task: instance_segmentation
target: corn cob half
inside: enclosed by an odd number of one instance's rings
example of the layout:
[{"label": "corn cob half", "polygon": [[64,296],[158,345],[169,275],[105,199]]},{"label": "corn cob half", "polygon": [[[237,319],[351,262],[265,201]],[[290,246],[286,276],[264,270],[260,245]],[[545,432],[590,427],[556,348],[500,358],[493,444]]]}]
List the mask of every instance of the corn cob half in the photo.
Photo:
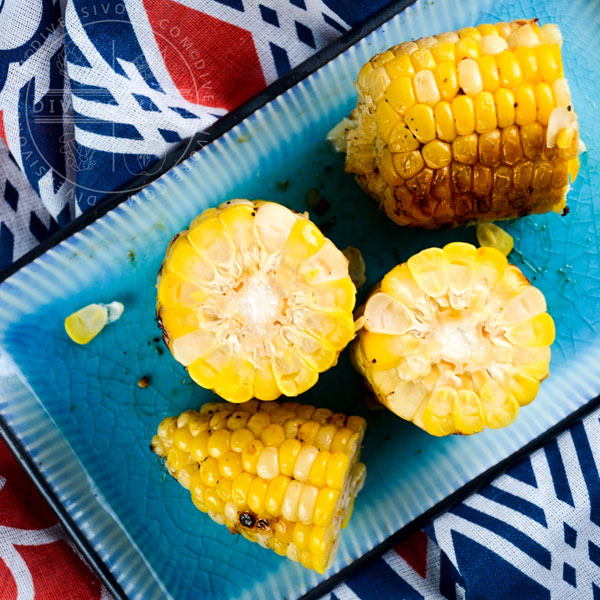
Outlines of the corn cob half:
[{"label": "corn cob half", "polygon": [[368,299],[359,320],[362,326],[352,348],[353,362],[381,402],[399,416],[438,436],[455,433],[473,434],[487,427],[498,428],[508,425],[516,418],[520,406],[528,405],[537,395],[540,381],[548,376],[550,349],[555,333],[553,319],[547,314],[545,298],[499,250],[487,247],[476,248],[470,244],[455,242],[444,247],[424,250],[389,272]]},{"label": "corn cob half", "polygon": [[429,228],[458,225],[476,220],[491,221],[550,211],[563,212],[570,177],[574,180],[578,169],[578,125],[561,59],[562,36],[557,25],[549,24],[540,27],[535,19],[480,25],[400,44],[376,56],[363,66],[357,78],[358,104],[351,116],[353,127],[347,131],[346,172],[355,173],[360,186],[378,201],[388,216],[398,224]]},{"label": "corn cob half", "polygon": [[171,242],[158,277],[157,317],[164,339],[175,358],[187,368],[192,379],[201,386],[213,390],[227,401],[242,402],[252,399],[272,400],[281,395],[296,396],[315,384],[320,373],[335,365],[340,352],[354,336],[353,311],[356,291],[348,273],[348,260],[305,215],[296,213],[278,204],[260,201],[236,200],[205,211]]},{"label": "corn cob half", "polygon": [[364,483],[366,470],[359,458],[366,425],[365,419],[293,402],[263,403],[254,400],[241,404],[207,403],[198,411],[186,411],[177,418],[169,417],[161,422],[150,448],[165,460],[167,470],[191,493],[193,504],[216,522],[227,526],[229,530],[321,573],[325,571],[335,556],[340,531],[349,521],[355,498]]}]

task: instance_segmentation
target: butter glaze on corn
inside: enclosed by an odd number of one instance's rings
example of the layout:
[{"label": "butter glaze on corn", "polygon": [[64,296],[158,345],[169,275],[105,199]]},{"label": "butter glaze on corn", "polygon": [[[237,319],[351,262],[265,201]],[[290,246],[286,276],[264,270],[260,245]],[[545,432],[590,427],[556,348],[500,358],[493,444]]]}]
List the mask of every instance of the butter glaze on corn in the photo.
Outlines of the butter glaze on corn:
[{"label": "butter glaze on corn", "polygon": [[365,419],[293,402],[260,403],[254,400],[239,404],[213,402],[206,404],[198,411],[187,411],[176,417],[168,417],[161,422],[151,444],[152,451],[164,458],[167,469],[191,493],[193,504],[216,522],[227,526],[229,530],[321,573],[325,571],[335,557],[340,531],[349,521],[356,496],[364,484],[367,469],[359,460],[366,424]]},{"label": "butter glaze on corn", "polygon": [[424,250],[390,271],[368,298],[359,321],[362,327],[351,349],[353,362],[382,403],[399,416],[438,436],[455,433],[473,434],[486,428],[501,428],[513,422],[521,406],[529,405],[537,394],[540,382],[548,376],[550,349],[555,333],[553,320],[547,312],[545,298],[500,251],[489,247],[476,248],[470,244],[455,242],[444,247]]},{"label": "butter glaze on corn", "polygon": [[308,218],[276,203],[244,200],[233,200],[205,211],[171,242],[158,278],[157,318],[165,340],[175,358],[186,367],[192,379],[201,386],[213,390],[227,401],[242,402],[252,399],[272,400],[282,395],[295,396],[314,386],[320,373],[335,365],[340,352],[355,334],[352,314],[356,291],[348,272],[348,260]]},{"label": "butter glaze on corn", "polygon": [[562,39],[558,26],[550,24],[540,27],[536,20],[520,20],[509,23],[487,24],[403,43],[377,55],[364,65],[357,77],[358,103],[351,116],[354,125],[347,132],[346,172],[355,173],[360,186],[381,204],[387,215],[398,224],[430,228],[457,225],[475,220],[490,221],[564,209],[569,181],[575,178],[578,168],[578,126],[561,60]]}]

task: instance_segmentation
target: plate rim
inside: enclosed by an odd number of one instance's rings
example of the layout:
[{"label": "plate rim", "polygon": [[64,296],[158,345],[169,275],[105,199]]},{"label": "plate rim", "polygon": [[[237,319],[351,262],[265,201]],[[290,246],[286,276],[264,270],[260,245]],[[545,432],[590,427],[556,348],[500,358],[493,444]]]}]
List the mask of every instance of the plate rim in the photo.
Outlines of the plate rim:
[{"label": "plate rim", "polygon": [[[111,192],[96,205],[50,236],[11,264],[0,271],[0,284],[62,242],[90,225],[143,189],[192,155],[218,139],[267,104],[277,98],[413,4],[416,0],[394,0],[351,29],[211,125],[177,146],[160,159],[145,173],[134,177],[125,184],[128,189]],[[406,524],[386,539],[342,569],[305,593],[299,600],[314,600],[327,593],[370,561],[409,537],[433,519],[455,506],[493,480],[519,461],[565,431],[572,425],[600,407],[600,394],[568,415],[544,432],[508,456],[469,481]],[[31,479],[44,500],[49,504],[92,570],[111,594],[119,600],[128,600],[128,596],[110,568],[100,556],[93,544],[76,523],[17,435],[0,412],[0,436],[15,459]]]}]

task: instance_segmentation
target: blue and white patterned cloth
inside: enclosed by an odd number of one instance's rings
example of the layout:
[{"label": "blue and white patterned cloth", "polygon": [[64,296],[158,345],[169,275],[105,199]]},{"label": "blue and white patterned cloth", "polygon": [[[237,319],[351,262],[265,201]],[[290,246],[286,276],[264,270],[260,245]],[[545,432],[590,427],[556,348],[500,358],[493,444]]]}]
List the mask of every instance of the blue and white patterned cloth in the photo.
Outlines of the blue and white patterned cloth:
[{"label": "blue and white patterned cloth", "polygon": [[[366,17],[388,1],[291,0],[0,0],[0,138],[0,268],[5,267],[51,234],[159,160],[180,141],[201,130]],[[573,598],[600,600],[600,412],[597,411],[391,551],[362,568],[327,596],[333,600],[447,598],[467,600]]]}]

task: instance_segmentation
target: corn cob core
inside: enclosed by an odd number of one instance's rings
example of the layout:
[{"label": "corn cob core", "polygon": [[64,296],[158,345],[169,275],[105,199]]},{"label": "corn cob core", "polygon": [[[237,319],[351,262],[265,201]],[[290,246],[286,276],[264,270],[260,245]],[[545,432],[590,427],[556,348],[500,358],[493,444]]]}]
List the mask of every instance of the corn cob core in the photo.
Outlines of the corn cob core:
[{"label": "corn cob core", "polygon": [[151,449],[166,460],[168,471],[190,492],[195,506],[220,524],[225,524],[232,533],[241,533],[244,537],[321,573],[325,571],[335,556],[340,530],[349,521],[355,497],[364,483],[366,470],[359,458],[366,425],[365,419],[293,402],[263,403],[253,400],[242,404],[207,403],[198,411],[186,411],[177,418],[169,417],[162,421],[151,443]]},{"label": "corn cob core", "polygon": [[498,428],[508,425],[516,418],[519,408],[531,402],[537,394],[540,381],[547,377],[550,358],[550,346],[554,339],[554,322],[547,313],[544,295],[529,283],[517,267],[508,263],[504,255],[496,249],[455,242],[444,247],[424,250],[389,272],[368,299],[359,321],[363,325],[351,349],[353,362],[383,404],[399,416],[438,436],[455,433],[468,434],[479,432],[485,427]]},{"label": "corn cob core", "polygon": [[355,173],[360,186],[379,202],[389,217],[398,224],[429,228],[466,223],[474,220],[491,221],[550,211],[563,212],[570,177],[574,179],[578,169],[578,126],[561,60],[562,38],[558,26],[550,24],[540,27],[536,19],[477,26],[403,43],[375,56],[360,71],[357,82],[358,104],[351,116],[355,126],[347,132],[346,172]]},{"label": "corn cob core", "polygon": [[348,273],[348,261],[306,216],[271,202],[236,200],[205,211],[171,242],[158,278],[157,318],[165,340],[175,358],[186,367],[192,379],[201,386],[211,389],[228,401],[243,402],[255,397],[262,400],[272,400],[283,394],[295,397],[315,384],[319,374],[335,364],[340,352],[354,336],[353,311],[356,291]]}]

